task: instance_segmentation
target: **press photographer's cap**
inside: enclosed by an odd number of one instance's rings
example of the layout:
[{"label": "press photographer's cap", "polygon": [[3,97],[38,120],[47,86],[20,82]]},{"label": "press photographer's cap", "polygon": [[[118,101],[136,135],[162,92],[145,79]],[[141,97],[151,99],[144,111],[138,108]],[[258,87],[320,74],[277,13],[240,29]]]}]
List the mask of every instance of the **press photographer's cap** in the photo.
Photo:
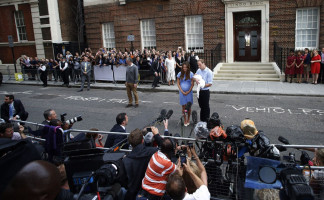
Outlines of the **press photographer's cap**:
[{"label": "press photographer's cap", "polygon": [[255,124],[252,120],[248,119],[246,119],[241,122],[241,128],[245,137],[245,138],[249,139],[253,139],[253,138],[257,133],[258,135],[258,130],[256,128]]}]

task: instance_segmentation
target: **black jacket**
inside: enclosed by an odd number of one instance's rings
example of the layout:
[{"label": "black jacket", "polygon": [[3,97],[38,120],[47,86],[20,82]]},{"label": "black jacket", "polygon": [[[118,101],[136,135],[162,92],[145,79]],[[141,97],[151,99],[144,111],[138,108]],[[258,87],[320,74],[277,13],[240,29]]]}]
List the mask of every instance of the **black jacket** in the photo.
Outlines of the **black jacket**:
[{"label": "black jacket", "polygon": [[[108,134],[108,136],[106,142],[104,146],[105,148],[109,148],[115,145],[123,140],[125,140],[126,143],[127,141],[127,137],[126,135],[122,135]],[[109,131],[114,132],[121,132],[126,133],[126,130],[122,129],[124,128],[117,124],[115,124],[113,128]],[[128,143],[123,146],[123,149],[128,149],[129,146]]]},{"label": "black jacket", "polygon": [[[17,114],[18,115],[20,116],[20,120],[25,121],[28,117],[28,112],[26,112],[24,107],[21,101],[17,99],[18,100],[14,100],[14,107],[16,111],[16,115],[15,113],[14,118]],[[5,120],[7,122],[9,122],[9,105],[5,103],[4,102],[1,106],[1,118]]]},{"label": "black jacket", "polygon": [[156,60],[152,63],[151,70],[154,74],[155,72],[160,73],[161,71],[161,65],[158,60]]},{"label": "black jacket", "polygon": [[[143,145],[145,144],[139,144],[141,145],[137,145],[123,160],[123,163],[126,171],[128,183],[127,188],[128,186],[128,188],[125,199],[129,200],[133,200],[136,199],[137,194],[141,188],[142,180],[144,178],[147,167],[150,160],[153,154],[158,151],[158,147],[150,147]],[[155,134],[154,139],[157,143],[160,146],[163,140],[160,136],[161,135],[156,135]]]}]

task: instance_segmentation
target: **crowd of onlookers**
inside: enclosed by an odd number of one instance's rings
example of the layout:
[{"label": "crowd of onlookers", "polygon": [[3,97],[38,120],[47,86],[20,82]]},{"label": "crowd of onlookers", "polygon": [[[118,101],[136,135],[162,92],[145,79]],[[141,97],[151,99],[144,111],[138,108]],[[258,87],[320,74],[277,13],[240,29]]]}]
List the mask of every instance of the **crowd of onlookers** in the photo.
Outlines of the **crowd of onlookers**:
[{"label": "crowd of onlookers", "polygon": [[67,51],[63,54],[57,54],[56,58],[50,59],[40,59],[36,57],[32,57],[24,56],[20,58],[20,64],[24,74],[28,74],[28,80],[41,80],[46,78],[50,81],[54,80],[57,81],[62,81],[64,76],[68,76],[71,82],[76,82],[80,81],[80,63],[83,61],[84,57],[88,57],[90,64],[102,67],[106,67],[127,65],[126,60],[128,58],[132,58],[134,64],[141,70],[152,70],[151,68],[153,61],[161,60],[161,68],[160,70],[162,82],[165,82],[167,78],[167,69],[165,66],[165,61],[170,53],[176,65],[175,70],[176,74],[181,71],[182,64],[187,61],[190,63],[191,69],[194,73],[198,69],[197,62],[198,58],[194,51],[188,53],[180,47],[175,51],[160,51],[153,49],[135,50],[131,51],[127,49],[124,51],[113,49],[109,50],[105,48],[100,48],[98,51],[94,52],[90,48],[86,48],[80,55],[77,51],[74,55],[71,52]]},{"label": "crowd of onlookers", "polygon": [[[297,78],[296,82],[299,83],[309,83],[310,79],[310,74],[312,74],[312,84],[324,83],[324,48],[322,48],[322,51],[313,50],[311,53],[308,48],[305,48],[304,52],[298,50],[295,56],[295,50],[291,50],[287,58],[287,63],[285,69],[285,82],[289,82],[292,83],[295,74]],[[304,80],[302,80],[302,79],[304,75]]]}]

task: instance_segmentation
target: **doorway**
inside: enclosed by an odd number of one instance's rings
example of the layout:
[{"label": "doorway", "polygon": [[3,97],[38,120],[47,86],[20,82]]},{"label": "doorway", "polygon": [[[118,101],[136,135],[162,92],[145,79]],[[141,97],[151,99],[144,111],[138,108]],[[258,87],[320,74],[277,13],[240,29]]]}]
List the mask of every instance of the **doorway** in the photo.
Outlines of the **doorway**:
[{"label": "doorway", "polygon": [[234,23],[234,57],[236,62],[243,61],[261,62],[261,11],[252,11],[250,12],[239,12],[233,13]]}]

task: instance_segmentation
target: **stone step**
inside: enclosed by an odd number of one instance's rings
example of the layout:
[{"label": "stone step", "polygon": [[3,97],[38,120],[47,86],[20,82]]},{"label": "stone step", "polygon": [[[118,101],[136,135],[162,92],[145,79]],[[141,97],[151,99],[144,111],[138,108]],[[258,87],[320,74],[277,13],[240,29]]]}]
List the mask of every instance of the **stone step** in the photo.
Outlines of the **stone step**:
[{"label": "stone step", "polygon": [[217,73],[220,74],[276,74],[274,70],[273,69],[271,70],[262,70],[264,69],[260,70],[234,70],[222,69]]},{"label": "stone step", "polygon": [[222,70],[274,70],[272,66],[223,66],[219,69]]},{"label": "stone step", "polygon": [[250,62],[240,62],[236,63],[222,63],[222,66],[226,66],[224,67],[231,66],[246,66],[259,67],[268,66],[272,67],[272,64],[270,63],[266,63]]},{"label": "stone step", "polygon": [[278,78],[280,77],[276,74],[216,74],[215,73],[214,78],[221,77],[239,78],[243,77],[250,78],[255,78],[253,77],[258,78]]},{"label": "stone step", "polygon": [[224,77],[214,77],[214,80],[226,80],[241,81],[272,81],[277,82],[281,80],[278,78],[260,78],[252,77],[254,78],[242,77],[238,78]]}]

